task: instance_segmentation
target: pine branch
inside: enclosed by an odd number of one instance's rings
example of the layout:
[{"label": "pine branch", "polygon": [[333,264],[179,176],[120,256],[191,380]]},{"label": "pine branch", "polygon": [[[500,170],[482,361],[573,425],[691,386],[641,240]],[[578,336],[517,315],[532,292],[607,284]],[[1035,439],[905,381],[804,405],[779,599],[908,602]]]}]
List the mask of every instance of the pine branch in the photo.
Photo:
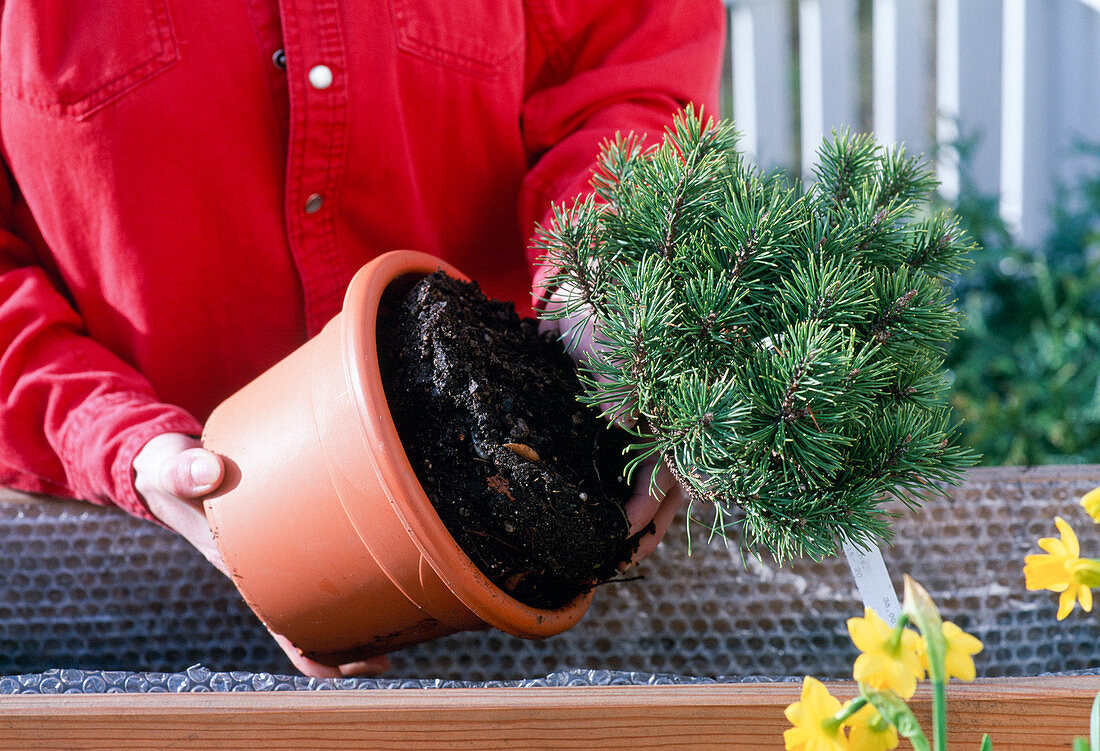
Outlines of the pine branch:
[{"label": "pine branch", "polygon": [[871,326],[874,339],[883,344],[895,334],[893,328],[905,312],[912,304],[917,295],[917,290],[912,289],[907,291],[895,300],[889,310],[876,317]]},{"label": "pine branch", "polygon": [[977,458],[959,445],[942,397],[946,388],[940,348],[957,333],[959,318],[947,296],[948,276],[963,267],[971,244],[948,214],[915,220],[936,184],[925,164],[898,149],[884,151],[868,137],[842,133],[823,143],[814,185],[806,187],[750,169],[734,149],[736,133],[730,124],[705,124],[691,111],[677,118],[660,146],[644,148],[631,136],[606,145],[593,185],[604,206],[585,201],[558,215],[540,240],[549,260],[561,266],[553,281],[572,284],[577,298],[567,306],[575,312],[587,306],[596,313],[597,351],[582,376],[588,393],[583,400],[613,415],[632,409],[642,418],[635,429],[639,453],[627,467],[632,470],[644,456],[662,455],[695,504],[710,504],[713,535],[740,524],[746,544],[767,547],[777,559],[828,555],[842,539],[865,545],[890,538],[890,514],[881,507],[885,497],[913,503],[933,496]]}]

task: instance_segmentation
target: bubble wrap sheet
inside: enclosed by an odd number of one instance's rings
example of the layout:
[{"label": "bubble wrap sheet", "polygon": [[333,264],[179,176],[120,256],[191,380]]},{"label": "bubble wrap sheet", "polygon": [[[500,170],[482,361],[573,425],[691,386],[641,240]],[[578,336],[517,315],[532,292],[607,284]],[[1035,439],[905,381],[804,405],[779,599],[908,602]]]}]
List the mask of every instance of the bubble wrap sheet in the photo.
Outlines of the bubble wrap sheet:
[{"label": "bubble wrap sheet", "polygon": [[[782,569],[767,561],[743,560],[735,545],[706,544],[703,529],[694,524],[690,557],[683,519],[672,528],[665,543],[638,571],[644,579],[600,586],[588,615],[571,631],[543,641],[525,641],[494,631],[459,634],[391,654],[393,669],[378,681],[324,682],[285,678],[295,672],[229,583],[172,533],[120,513],[84,504],[10,497],[0,501],[0,677],[0,691],[224,690],[471,685],[503,681],[516,685],[561,685],[553,681],[594,683],[674,681],[718,677],[724,680],[810,675],[826,678],[848,678],[855,655],[844,622],[862,611],[846,562],[835,558],[818,564],[800,560]],[[1094,616],[1077,611],[1062,623],[1056,622],[1056,594],[1025,591],[1021,565],[1040,537],[1056,535],[1052,517],[1062,515],[1079,531],[1084,555],[1100,555],[1100,531],[1076,503],[1081,494],[1100,484],[1100,466],[976,469],[949,502],[938,501],[896,520],[897,543],[884,553],[896,585],[907,572],[927,586],[946,617],[982,639],[987,648],[976,659],[979,675],[993,677],[1089,670],[1100,665],[1100,629]]]},{"label": "bubble wrap sheet", "polygon": [[[183,693],[265,691],[466,688],[605,686],[712,684],[729,681],[727,679],[618,671],[578,670],[554,672],[544,677],[510,681],[470,681],[438,679],[353,678],[317,679],[268,673],[233,672],[213,672],[201,666],[194,666],[180,673],[165,673],[56,669],[34,674],[0,677],[0,694],[131,693]],[[738,682],[778,682],[798,679],[756,676],[738,679]]]}]

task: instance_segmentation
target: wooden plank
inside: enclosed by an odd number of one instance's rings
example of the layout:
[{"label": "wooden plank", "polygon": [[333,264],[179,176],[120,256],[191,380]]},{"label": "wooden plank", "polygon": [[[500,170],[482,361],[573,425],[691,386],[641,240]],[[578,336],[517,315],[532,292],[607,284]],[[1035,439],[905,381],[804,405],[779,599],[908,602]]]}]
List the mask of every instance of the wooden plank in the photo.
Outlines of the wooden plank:
[{"label": "wooden plank", "polygon": [[872,102],[873,129],[880,142],[887,144],[904,143],[911,155],[930,155],[933,120],[931,23],[933,11],[930,0],[874,0],[872,8],[872,39],[873,61]]},{"label": "wooden plank", "polygon": [[758,91],[756,85],[756,58],[757,50],[754,37],[754,9],[749,2],[741,2],[731,5],[729,19],[730,53],[731,58],[733,118],[742,134],[741,146],[748,154],[750,159],[754,159],[758,149],[759,123],[757,104]]},{"label": "wooden plank", "polygon": [[1050,130],[1052,122],[1051,40],[1049,35],[1050,15],[1059,4],[1050,0],[1004,0],[1003,29],[1001,161],[1001,213],[1003,218],[1025,244],[1038,246],[1049,224],[1046,212],[1054,175]]},{"label": "wooden plank", "polygon": [[1074,147],[1079,142],[1100,143],[1100,0],[1091,6],[1078,0],[1059,0],[1051,31],[1051,38],[1057,40],[1056,53],[1053,57],[1051,74],[1057,83],[1052,88],[1055,98],[1051,138],[1054,144],[1057,165],[1055,175],[1056,180],[1071,184],[1084,170],[1095,170],[1095,160],[1083,160]]},{"label": "wooden plank", "polygon": [[75,501],[67,499],[60,499],[48,496],[36,495],[25,493],[7,488],[0,488],[0,504],[18,504],[22,505],[31,504],[56,503],[68,503],[79,504],[83,507],[89,505],[81,501]]},{"label": "wooden plank", "polygon": [[[1000,188],[1002,37],[1002,0],[937,0],[937,41],[936,72],[937,142],[942,145],[952,144],[960,137],[977,139],[971,151],[968,167],[976,188],[986,195],[996,195]],[[949,149],[941,149],[936,169],[942,184],[941,191],[949,200],[957,197],[960,186],[959,166],[956,153]]]},{"label": "wooden plank", "polygon": [[835,129],[849,128],[859,130],[859,98],[857,76],[859,53],[857,34],[857,15],[858,3],[854,0],[799,0],[800,101],[801,123],[801,165],[803,177],[810,178],[823,137]]},{"label": "wooden plank", "polygon": [[[936,106],[937,110],[936,139],[941,148],[953,144],[960,136],[959,117],[961,76],[960,67],[962,54],[960,28],[960,0],[938,0],[936,10]],[[949,201],[956,200],[960,191],[960,168],[957,154],[949,148],[942,148],[937,155],[936,170],[940,183],[940,192]]]},{"label": "wooden plank", "polygon": [[[799,696],[798,683],[682,686],[398,690],[197,694],[126,694],[0,697],[0,749],[114,749],[155,748],[224,750],[243,749],[438,749],[724,749],[728,751],[782,748],[785,707]],[[991,732],[997,751],[1067,749],[1074,734],[1087,734],[1089,706],[1100,687],[1100,676],[994,680],[949,686],[950,740],[961,747],[976,748],[983,732]],[[924,685],[912,703],[927,728],[930,697]],[[855,694],[853,683],[830,683],[833,694],[843,699]]]},{"label": "wooden plank", "polygon": [[[1055,186],[1071,177],[1082,166],[1072,147],[1077,140],[1100,141],[1097,98],[1100,92],[1097,64],[1100,45],[1096,4],[1072,0],[1005,0],[1005,99],[1004,150],[1002,156],[1002,214],[1018,231],[1025,244],[1040,246],[1050,226],[1049,213]],[[1010,37],[1024,50],[1010,57],[1007,51]],[[1012,102],[1008,101],[1010,85],[1021,93]]]},{"label": "wooden plank", "polygon": [[730,18],[730,48],[733,85],[733,116],[743,136],[741,144],[749,159],[764,169],[781,168],[796,169],[793,105],[794,95],[791,77],[792,41],[790,37],[790,12],[787,2],[764,1],[740,2],[733,5]]}]

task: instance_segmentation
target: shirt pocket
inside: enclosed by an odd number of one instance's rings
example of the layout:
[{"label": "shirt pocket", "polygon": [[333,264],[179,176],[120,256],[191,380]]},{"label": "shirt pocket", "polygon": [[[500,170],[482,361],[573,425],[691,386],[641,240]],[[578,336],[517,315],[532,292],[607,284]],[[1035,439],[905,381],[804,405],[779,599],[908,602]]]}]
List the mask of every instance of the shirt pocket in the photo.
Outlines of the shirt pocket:
[{"label": "shirt pocket", "polygon": [[9,0],[0,3],[0,90],[4,95],[55,116],[84,119],[128,93],[175,63],[179,58],[179,51],[166,0]]},{"label": "shirt pocket", "polygon": [[390,0],[399,49],[446,66],[484,77],[495,77],[515,62],[522,52],[525,44],[525,23],[522,0],[396,0]]}]

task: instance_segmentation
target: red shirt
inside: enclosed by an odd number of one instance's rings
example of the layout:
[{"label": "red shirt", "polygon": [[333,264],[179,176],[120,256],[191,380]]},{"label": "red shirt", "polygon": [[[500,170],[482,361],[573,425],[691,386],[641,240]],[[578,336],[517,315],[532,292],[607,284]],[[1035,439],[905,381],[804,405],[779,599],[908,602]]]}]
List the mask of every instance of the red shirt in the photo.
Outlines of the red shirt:
[{"label": "red shirt", "polygon": [[390,248],[414,248],[442,256],[481,282],[487,293],[528,307],[531,269],[525,241],[551,205],[584,190],[599,142],[621,131],[661,133],[673,112],[691,100],[716,113],[724,15],[718,0],[116,0],[103,4],[9,0],[0,4],[0,472],[3,486],[118,505],[139,516],[150,516],[132,486],[132,458],[151,437],[168,430],[196,434],[214,405],[303,342],[339,310],[346,284],[360,265]]}]

